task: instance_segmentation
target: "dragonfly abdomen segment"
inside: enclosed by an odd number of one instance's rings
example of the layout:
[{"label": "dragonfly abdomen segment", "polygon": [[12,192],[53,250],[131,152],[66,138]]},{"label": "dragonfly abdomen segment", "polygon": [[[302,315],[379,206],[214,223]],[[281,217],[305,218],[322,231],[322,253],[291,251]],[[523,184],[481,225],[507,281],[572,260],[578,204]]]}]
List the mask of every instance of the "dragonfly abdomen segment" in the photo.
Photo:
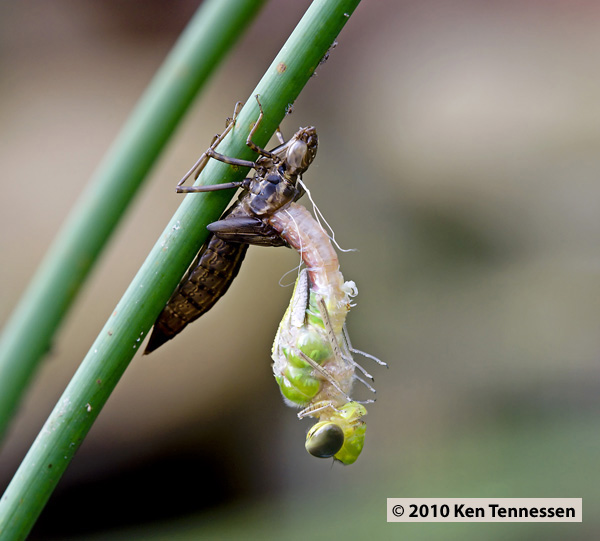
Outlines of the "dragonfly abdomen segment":
[{"label": "dragonfly abdomen segment", "polygon": [[213,307],[216,302],[224,295],[238,273],[248,248],[248,244],[232,243],[226,242],[212,235],[209,240],[192,265],[161,314],[155,326],[147,347],[145,353],[149,353],[156,349],[179,333],[190,323],[194,321]]},{"label": "dragonfly abdomen segment", "polygon": [[344,282],[343,276],[339,270],[339,261],[336,253],[328,238],[321,227],[314,219],[306,208],[296,203],[291,204],[269,217],[268,222],[287,241],[290,246],[299,252],[310,276],[311,291],[320,295],[325,302],[333,328],[336,334],[340,334],[349,308],[347,304],[349,283]]},{"label": "dragonfly abdomen segment", "polygon": [[[190,273],[188,280],[182,283],[179,290],[181,295],[194,310],[186,310],[185,317],[191,321],[190,317],[198,317],[212,307],[218,298],[224,294],[237,274],[246,252],[247,245],[234,245],[220,241],[219,250],[211,250],[213,242],[208,245],[204,255]],[[174,312],[181,312],[181,306],[174,306]]]}]

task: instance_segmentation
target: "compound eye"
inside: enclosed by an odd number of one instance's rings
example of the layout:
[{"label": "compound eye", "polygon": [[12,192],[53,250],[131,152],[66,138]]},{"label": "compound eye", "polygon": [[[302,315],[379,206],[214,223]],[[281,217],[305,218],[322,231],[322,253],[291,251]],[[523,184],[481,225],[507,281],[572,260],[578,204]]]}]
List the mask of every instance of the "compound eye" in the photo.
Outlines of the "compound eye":
[{"label": "compound eye", "polygon": [[307,159],[308,149],[306,143],[300,140],[294,142],[288,150],[287,155],[287,161],[291,169],[293,173],[295,170],[305,168],[307,164]]},{"label": "compound eye", "polygon": [[328,458],[334,456],[342,447],[344,443],[344,432],[340,426],[331,422],[326,422],[319,426],[315,425],[308,434],[305,446],[307,451],[312,455],[319,458]]}]

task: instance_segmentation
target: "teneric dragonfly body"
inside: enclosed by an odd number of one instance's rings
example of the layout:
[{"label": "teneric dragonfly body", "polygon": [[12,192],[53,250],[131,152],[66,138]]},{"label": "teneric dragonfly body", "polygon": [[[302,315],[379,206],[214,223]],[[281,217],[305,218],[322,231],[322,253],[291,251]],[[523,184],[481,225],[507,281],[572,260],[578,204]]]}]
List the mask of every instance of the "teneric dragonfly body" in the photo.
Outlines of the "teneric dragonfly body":
[{"label": "teneric dragonfly body", "polygon": [[294,248],[299,252],[306,267],[298,276],[291,302],[280,324],[273,346],[272,354],[274,374],[286,402],[291,406],[303,408],[298,414],[299,418],[310,416],[319,420],[307,434],[306,447],[309,453],[320,458],[333,457],[345,464],[352,464],[363,449],[366,427],[363,417],[368,413],[363,404],[373,401],[354,401],[350,396],[355,379],[361,382],[371,391],[376,392],[369,384],[355,373],[358,368],[366,378],[373,379],[352,357],[352,353],[360,353],[385,366],[379,359],[352,348],[344,322],[352,305],[351,300],[358,292],[353,281],[345,281],[339,269],[339,261],[328,236],[304,207],[293,203],[269,217],[268,223]]},{"label": "teneric dragonfly body", "polygon": [[[178,334],[190,323],[209,310],[225,293],[238,273],[248,247],[248,243],[265,246],[285,246],[286,242],[267,222],[268,217],[300,197],[303,192],[297,185],[297,180],[311,164],[316,154],[318,143],[315,127],[300,128],[289,141],[285,141],[279,129],[277,133],[280,145],[270,151],[260,148],[251,140],[264,115],[259,101],[260,114],[246,141],[247,145],[260,155],[254,162],[225,156],[216,152],[216,147],[234,126],[238,107],[222,135],[216,137],[211,145],[184,178],[178,184],[177,191],[183,193],[212,191],[221,189],[240,188],[242,192],[238,199],[225,211],[220,220],[207,226],[211,234],[156,321],[145,353],[150,353]],[[190,176],[199,174],[210,158],[235,166],[254,168],[254,177],[238,182],[207,186],[182,186]]]}]

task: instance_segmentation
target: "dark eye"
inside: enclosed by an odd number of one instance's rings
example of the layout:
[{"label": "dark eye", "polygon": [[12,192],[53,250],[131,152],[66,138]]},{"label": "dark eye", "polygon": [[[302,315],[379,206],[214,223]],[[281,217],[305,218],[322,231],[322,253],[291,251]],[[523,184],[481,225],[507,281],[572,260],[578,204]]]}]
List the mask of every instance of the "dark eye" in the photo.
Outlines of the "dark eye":
[{"label": "dark eye", "polygon": [[328,458],[334,456],[341,448],[344,442],[344,434],[342,428],[337,424],[329,422],[325,423],[314,431],[310,430],[305,446],[308,452],[312,455],[319,458]]}]

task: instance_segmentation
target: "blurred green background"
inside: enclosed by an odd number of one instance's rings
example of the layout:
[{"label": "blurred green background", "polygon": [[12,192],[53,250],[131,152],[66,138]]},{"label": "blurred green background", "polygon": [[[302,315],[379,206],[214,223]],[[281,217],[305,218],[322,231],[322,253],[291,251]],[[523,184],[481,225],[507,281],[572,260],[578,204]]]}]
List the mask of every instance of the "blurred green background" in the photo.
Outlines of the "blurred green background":
[{"label": "blurred green background", "polygon": [[[31,539],[319,539],[595,539],[599,537],[600,349],[600,69],[600,6],[597,2],[436,0],[363,2],[349,21],[329,59],[307,85],[281,129],[289,136],[299,126],[316,125],[320,138],[320,154],[304,179],[343,247],[360,251],[340,255],[343,274],[357,283],[361,294],[347,321],[354,346],[387,360],[390,370],[369,366],[376,379],[378,402],[369,408],[367,441],[361,458],[349,468],[312,458],[303,449],[309,422],[298,422],[293,410],[284,406],[271,373],[270,347],[292,290],[277,283],[299,260],[290,250],[251,248],[242,272],[224,299],[207,315],[153,355],[135,358],[53,496]],[[0,324],[7,319],[64,218],[138,98],[198,3],[55,0],[51,2],[4,2],[0,10],[0,161],[3,170],[0,221]],[[2,492],[85,353],[182,198],[173,188],[231,114],[235,101],[246,99],[310,2],[272,0],[207,87],[124,221],[66,321],[21,408],[0,455],[0,488]],[[584,524],[386,524],[386,497],[583,497]]]}]

